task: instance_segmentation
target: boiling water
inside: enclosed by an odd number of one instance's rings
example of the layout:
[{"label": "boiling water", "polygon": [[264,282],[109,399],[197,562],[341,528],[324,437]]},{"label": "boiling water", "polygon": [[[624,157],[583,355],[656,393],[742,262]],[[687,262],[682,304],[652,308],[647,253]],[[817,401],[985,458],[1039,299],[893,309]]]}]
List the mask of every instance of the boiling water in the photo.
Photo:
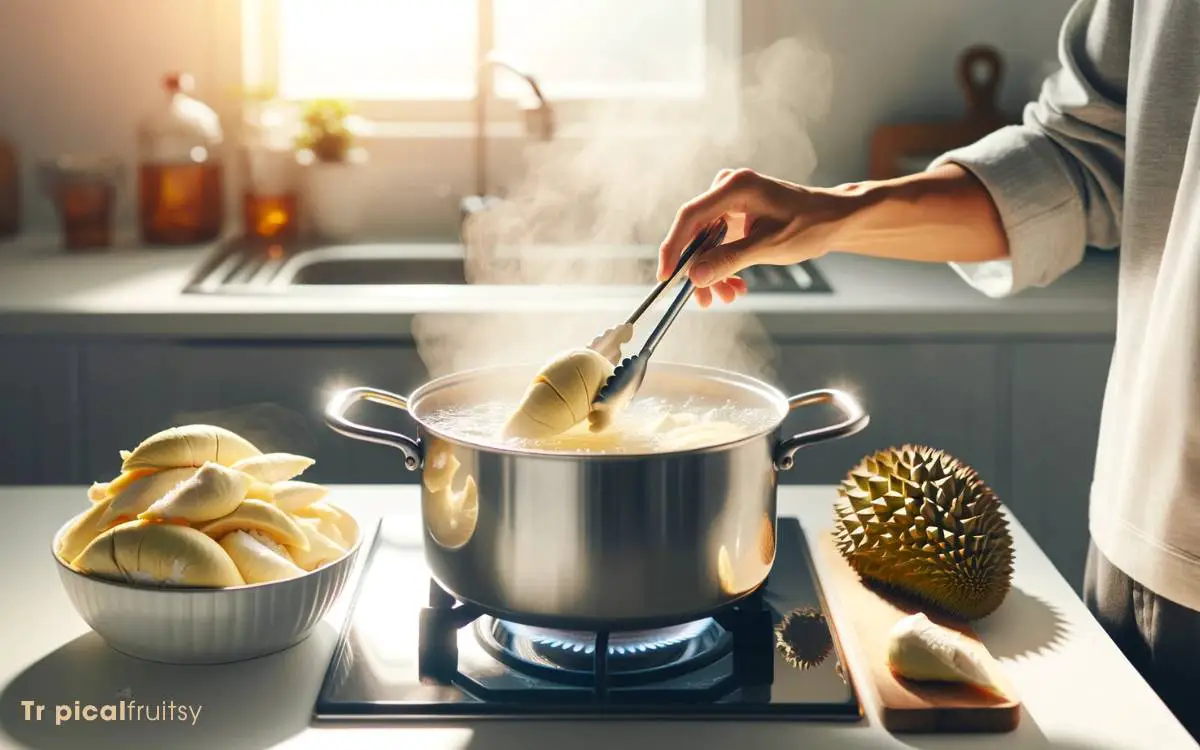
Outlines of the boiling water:
[{"label": "boiling water", "polygon": [[495,401],[435,411],[424,418],[430,428],[454,439],[502,447],[573,453],[638,454],[696,449],[725,444],[771,429],[778,420],[776,411],[765,408],[749,408],[736,402],[696,398],[682,402],[651,398],[641,398],[636,400],[617,416],[609,427],[598,433],[590,432],[587,420],[554,437],[538,439],[502,438],[500,433],[507,419],[517,406],[515,402]]}]

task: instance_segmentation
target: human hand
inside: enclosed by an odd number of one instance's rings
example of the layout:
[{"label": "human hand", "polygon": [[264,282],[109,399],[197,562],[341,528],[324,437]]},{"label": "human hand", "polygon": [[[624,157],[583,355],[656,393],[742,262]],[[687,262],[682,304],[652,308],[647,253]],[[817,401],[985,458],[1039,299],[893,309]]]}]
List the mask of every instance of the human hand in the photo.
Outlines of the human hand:
[{"label": "human hand", "polygon": [[673,271],[681,254],[702,228],[719,218],[725,218],[728,228],[723,244],[695,257],[688,271],[689,277],[696,286],[694,297],[703,308],[709,306],[715,296],[728,304],[747,291],[746,283],[736,273],[749,266],[763,264],[786,265],[821,256],[827,252],[830,233],[843,210],[835,192],[805,187],[759,174],[749,169],[727,170],[719,172],[709,189],[681,207],[659,251],[658,278],[663,281]]}]

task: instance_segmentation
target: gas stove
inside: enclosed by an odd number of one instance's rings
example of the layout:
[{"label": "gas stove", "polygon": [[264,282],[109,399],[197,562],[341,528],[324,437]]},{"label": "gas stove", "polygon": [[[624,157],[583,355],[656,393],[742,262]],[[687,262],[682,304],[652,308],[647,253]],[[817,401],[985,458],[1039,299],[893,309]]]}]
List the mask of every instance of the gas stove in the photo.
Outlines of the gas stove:
[{"label": "gas stove", "polygon": [[459,603],[428,575],[421,544],[406,524],[385,518],[379,525],[350,604],[349,614],[317,699],[314,716],[320,721],[594,717],[727,719],[748,718],[855,722],[862,715],[859,700],[841,665],[840,646],[828,618],[802,530],[796,518],[779,518],[776,560],[768,583],[736,604],[701,619],[651,631],[589,632],[546,629],[505,621],[469,603]]}]

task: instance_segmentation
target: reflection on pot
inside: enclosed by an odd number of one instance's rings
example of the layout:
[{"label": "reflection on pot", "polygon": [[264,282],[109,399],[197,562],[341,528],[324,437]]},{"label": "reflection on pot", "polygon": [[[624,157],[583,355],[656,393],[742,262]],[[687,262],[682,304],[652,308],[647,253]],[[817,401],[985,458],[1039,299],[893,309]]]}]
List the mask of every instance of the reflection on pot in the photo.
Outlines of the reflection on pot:
[{"label": "reflection on pot", "polygon": [[455,480],[462,463],[455,457],[452,446],[449,442],[432,437],[428,442],[423,473],[424,492],[422,498],[424,520],[430,536],[434,542],[447,549],[458,549],[466,545],[474,535],[478,519],[478,490],[474,477],[468,474],[459,489],[454,489]]},{"label": "reflection on pot", "polygon": [[438,493],[449,489],[457,472],[461,466],[453,451],[453,445],[449,442],[440,438],[430,436],[425,443],[425,452],[422,471],[423,475],[422,481],[427,491],[431,493]]},{"label": "reflection on pot", "polygon": [[763,563],[769,567],[773,565],[776,548],[776,532],[774,520],[770,517],[765,515],[761,519],[759,535],[759,548],[760,558]]},{"label": "reflection on pot", "polygon": [[756,529],[751,531],[750,524],[738,523],[733,538],[737,541],[732,549],[722,544],[717,552],[717,579],[722,593],[731,596],[739,595],[750,591],[762,583],[769,573],[774,561],[776,537],[774,521],[768,513],[756,519]]},{"label": "reflection on pot", "polygon": [[803,670],[814,668],[824,662],[832,650],[832,638],[824,615],[818,610],[811,608],[794,609],[784,616],[775,629],[776,647],[787,663],[795,668]]}]

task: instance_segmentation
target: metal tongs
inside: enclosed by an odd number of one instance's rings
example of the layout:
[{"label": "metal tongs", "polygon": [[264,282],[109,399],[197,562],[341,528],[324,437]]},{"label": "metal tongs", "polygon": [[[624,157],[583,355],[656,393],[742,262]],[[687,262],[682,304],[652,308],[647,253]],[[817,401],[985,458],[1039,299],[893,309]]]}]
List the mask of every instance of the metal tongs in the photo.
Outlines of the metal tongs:
[{"label": "metal tongs", "polygon": [[[695,285],[683,272],[696,254],[720,245],[728,231],[725,219],[718,219],[698,234],[681,255],[677,266],[667,279],[658,283],[623,324],[608,329],[593,340],[589,346],[618,366],[602,386],[593,402],[589,421],[594,429],[600,429],[610,421],[612,414],[630,404],[644,380],[649,359],[665,334],[694,292]],[[620,345],[631,340],[634,325],[645,312],[682,274],[684,281],[683,286],[645,342],[639,352],[618,362],[621,356]]]}]

